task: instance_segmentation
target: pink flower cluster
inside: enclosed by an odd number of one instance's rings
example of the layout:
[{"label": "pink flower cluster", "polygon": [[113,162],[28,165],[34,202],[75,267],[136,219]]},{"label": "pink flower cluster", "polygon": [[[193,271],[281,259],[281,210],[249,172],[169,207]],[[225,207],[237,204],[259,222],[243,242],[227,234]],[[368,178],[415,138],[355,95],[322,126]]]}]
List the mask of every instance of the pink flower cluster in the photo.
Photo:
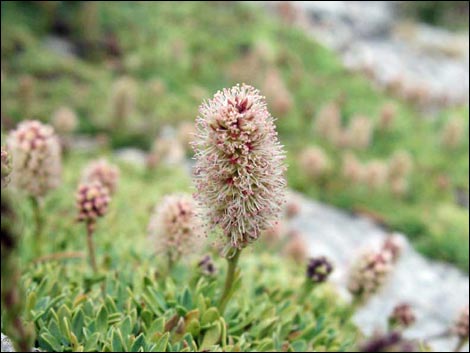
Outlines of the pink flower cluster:
[{"label": "pink flower cluster", "polygon": [[11,156],[4,146],[2,146],[1,149],[1,187],[4,188],[8,186],[10,180],[9,178],[11,171],[12,167]]},{"label": "pink flower cluster", "polygon": [[32,196],[37,197],[42,197],[49,191],[57,187],[61,180],[61,150],[60,143],[51,126],[45,125],[38,121],[24,121],[19,124],[18,128],[10,133],[7,143],[13,158],[13,163],[12,182],[17,189],[23,190]]},{"label": "pink flower cluster", "polygon": [[456,335],[462,340],[468,340],[469,336],[469,306],[466,306],[460,313],[460,314],[456,322],[455,322],[453,330]]},{"label": "pink flower cluster", "polygon": [[107,188],[110,195],[113,195],[116,191],[120,173],[118,167],[109,163],[106,159],[100,159],[99,160],[93,161],[85,168],[82,178],[84,182],[91,182],[95,181],[100,182],[103,186]]},{"label": "pink flower cluster", "polygon": [[156,246],[157,252],[168,254],[174,262],[182,255],[194,251],[194,247],[198,244],[198,239],[202,233],[200,221],[196,213],[196,204],[190,195],[170,195],[165,197],[159,205],[155,209],[150,221],[148,230],[150,238],[155,242]]},{"label": "pink flower cluster", "polygon": [[100,217],[104,216],[107,212],[110,199],[108,189],[99,182],[95,181],[87,183],[81,184],[78,188],[76,196],[76,202],[78,210],[78,221],[92,224]]},{"label": "pink flower cluster", "polygon": [[398,305],[393,309],[392,313],[389,318],[389,322],[391,326],[394,326],[402,328],[407,328],[413,325],[416,321],[416,316],[413,309],[408,303],[403,303]]},{"label": "pink flower cluster", "polygon": [[196,121],[197,132],[193,146],[195,153],[196,164],[194,170],[194,177],[197,190],[196,198],[201,205],[205,206],[212,227],[221,226],[225,239],[225,253],[233,248],[242,248],[259,238],[262,230],[269,228],[277,218],[282,209],[286,184],[284,173],[286,169],[284,164],[285,154],[279,142],[273,119],[267,110],[265,100],[255,88],[246,85],[237,86],[217,92],[212,99],[204,103],[200,108],[200,115]]},{"label": "pink flower cluster", "polygon": [[362,301],[366,300],[371,296],[377,293],[382,287],[386,281],[393,267],[391,255],[388,251],[382,251],[369,251],[364,253],[351,268],[348,286],[349,291],[357,300]]}]

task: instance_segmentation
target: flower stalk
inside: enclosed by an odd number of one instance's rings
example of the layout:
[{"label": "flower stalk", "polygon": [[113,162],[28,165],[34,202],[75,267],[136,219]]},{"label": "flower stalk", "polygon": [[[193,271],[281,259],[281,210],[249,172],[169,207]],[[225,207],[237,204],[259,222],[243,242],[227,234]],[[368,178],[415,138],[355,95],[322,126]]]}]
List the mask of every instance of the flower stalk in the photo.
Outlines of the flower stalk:
[{"label": "flower stalk", "polygon": [[92,222],[87,222],[86,229],[87,227],[87,243],[89,255],[90,264],[92,268],[94,273],[97,274],[98,272],[97,262],[96,261],[95,248],[93,240],[94,223]]},{"label": "flower stalk", "polygon": [[233,293],[233,286],[237,279],[236,277],[237,267],[241,251],[242,250],[236,249],[234,254],[231,258],[227,258],[228,267],[225,281],[224,288],[219,304],[218,308],[220,313],[223,314],[230,299]]}]

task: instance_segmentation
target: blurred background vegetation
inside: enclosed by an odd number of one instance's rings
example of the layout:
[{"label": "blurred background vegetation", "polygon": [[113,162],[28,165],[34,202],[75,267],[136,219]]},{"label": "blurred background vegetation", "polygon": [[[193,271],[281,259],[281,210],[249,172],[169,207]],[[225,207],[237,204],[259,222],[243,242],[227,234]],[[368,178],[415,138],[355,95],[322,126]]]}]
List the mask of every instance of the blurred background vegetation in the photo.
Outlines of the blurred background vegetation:
[{"label": "blurred background vegetation", "polygon": [[[120,2],[1,2],[2,135],[23,119],[35,119],[50,122],[55,111],[62,106],[71,107],[79,117],[78,135],[107,140],[110,148],[134,147],[149,151],[154,140],[168,124],[177,128],[182,122],[194,122],[199,104],[219,89],[243,82],[257,86],[267,97],[270,111],[276,117],[281,139],[288,152],[289,186],[317,199],[356,213],[368,215],[385,227],[406,234],[422,252],[433,258],[448,261],[467,271],[469,250],[468,207],[458,202],[462,195],[468,195],[468,105],[440,109],[430,118],[412,101],[395,98],[377,89],[364,74],[347,71],[334,53],[315,43],[300,30],[278,21],[259,9],[245,4],[216,2],[207,3],[183,2],[177,5],[167,2],[148,3]],[[341,165],[345,148],[337,146],[315,132],[314,121],[326,104],[335,104],[339,109],[342,124],[346,125],[358,114],[367,116],[377,125],[384,105],[391,103],[396,107],[396,120],[390,131],[376,131],[371,145],[355,152],[360,161],[387,160],[398,150],[408,151],[414,162],[407,193],[398,197],[387,187],[376,189],[353,184],[342,175]],[[407,15],[434,24],[468,28],[468,1],[446,7],[443,2],[407,2],[403,9]],[[298,155],[305,146],[320,146],[331,161],[330,171],[320,179],[309,178],[298,163]],[[457,146],[447,148],[441,144],[444,125],[456,119],[465,136]],[[126,115],[119,118],[115,108],[120,103],[126,105]],[[72,152],[67,163],[75,167],[81,160]],[[67,191],[62,190],[53,199],[61,200]],[[139,187],[124,184],[125,190]],[[467,16],[458,16],[466,9]],[[148,187],[148,180],[139,186]]]}]

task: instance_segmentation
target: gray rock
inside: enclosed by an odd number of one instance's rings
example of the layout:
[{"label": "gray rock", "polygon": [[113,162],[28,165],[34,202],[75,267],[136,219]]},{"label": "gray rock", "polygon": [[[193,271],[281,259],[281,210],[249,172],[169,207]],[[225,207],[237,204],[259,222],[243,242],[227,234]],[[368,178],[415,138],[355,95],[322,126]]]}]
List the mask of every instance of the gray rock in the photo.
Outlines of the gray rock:
[{"label": "gray rock", "polygon": [[[2,333],[1,334],[1,352],[15,352],[13,345],[11,341],[7,336]],[[37,348],[33,348],[32,351],[35,352],[40,352],[42,351]]]},{"label": "gray rock", "polygon": [[1,334],[1,352],[15,352],[11,340],[6,336],[2,333]]},{"label": "gray rock", "polygon": [[[373,1],[299,1],[290,3],[298,9],[297,24],[317,41],[339,53],[346,67],[356,71],[366,71],[380,88],[387,88],[399,81],[402,86],[401,91],[406,98],[415,95],[422,95],[423,102],[419,105],[427,112],[432,112],[444,106],[469,102],[469,32],[458,33],[422,24],[401,23],[397,9],[397,2]],[[273,8],[273,2],[268,2],[268,7]]]},{"label": "gray rock", "polygon": [[115,154],[116,158],[124,162],[132,165],[140,169],[144,169],[146,165],[146,161],[147,157],[145,151],[139,149],[133,148],[123,148],[116,151],[115,150]]},{"label": "gray rock", "polygon": [[[468,304],[469,294],[469,280],[468,276],[450,265],[428,260],[414,250],[404,236],[396,234],[401,237],[404,248],[403,253],[386,287],[355,315],[354,320],[365,334],[370,334],[377,330],[385,329],[388,315],[396,304],[407,302],[413,305],[416,311],[418,320],[414,327],[407,331],[409,338],[426,338],[446,331],[457,316],[461,308]],[[334,208],[296,194],[301,204],[301,213],[291,220],[289,226],[301,231],[307,241],[310,256],[326,255],[335,263],[335,271],[331,281],[338,286],[340,294],[349,299],[346,288],[347,272],[356,255],[364,248],[379,246],[389,234],[370,220],[354,216]],[[431,342],[432,347],[438,351],[452,351],[457,343],[454,339],[443,339]]]}]

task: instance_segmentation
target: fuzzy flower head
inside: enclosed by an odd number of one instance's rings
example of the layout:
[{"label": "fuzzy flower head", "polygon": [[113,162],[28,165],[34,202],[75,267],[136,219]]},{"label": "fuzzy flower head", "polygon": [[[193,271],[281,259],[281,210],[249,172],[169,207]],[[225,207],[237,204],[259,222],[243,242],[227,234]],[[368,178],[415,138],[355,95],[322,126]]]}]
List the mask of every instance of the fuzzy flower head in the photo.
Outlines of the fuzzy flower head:
[{"label": "fuzzy flower head", "polygon": [[195,128],[194,123],[190,122],[184,122],[179,126],[177,134],[178,138],[178,139],[181,144],[184,148],[186,150],[189,148],[191,143],[194,138],[195,132]]},{"label": "fuzzy flower head", "polygon": [[79,185],[76,195],[76,203],[78,211],[78,221],[87,223],[93,225],[98,218],[102,217],[107,213],[110,200],[110,196],[107,188],[97,181],[92,181],[90,182]]},{"label": "fuzzy flower head", "polygon": [[401,150],[394,153],[391,158],[389,164],[389,177],[391,180],[400,178],[401,177],[407,177],[412,170],[413,166],[413,160],[411,156],[406,150]]},{"label": "fuzzy flower head", "polygon": [[288,220],[298,215],[301,211],[301,203],[300,199],[293,194],[288,194],[287,199],[284,210],[284,213]]},{"label": "fuzzy flower head", "polygon": [[355,116],[351,121],[348,132],[349,132],[349,143],[351,147],[359,149],[364,149],[368,147],[371,143],[373,135],[373,126],[372,122],[368,117],[362,116]]},{"label": "fuzzy flower head", "polygon": [[412,341],[407,340],[403,338],[401,333],[397,331],[393,331],[385,334],[380,334],[373,337],[366,342],[362,344],[359,350],[361,352],[421,352],[419,345]]},{"label": "fuzzy flower head", "polygon": [[335,142],[341,129],[341,114],[340,107],[335,103],[330,103],[323,107],[318,114],[315,120],[315,130],[318,135],[326,139],[331,142]]},{"label": "fuzzy flower head", "polygon": [[172,166],[180,164],[183,162],[185,155],[185,151],[183,146],[177,138],[172,136],[161,136],[156,139],[153,144],[152,149],[147,157],[147,167],[152,170],[159,166],[165,165]]},{"label": "fuzzy flower head", "polygon": [[442,139],[442,143],[446,148],[451,149],[456,148],[462,143],[465,136],[465,132],[468,130],[465,127],[464,120],[457,117],[453,117],[447,122],[443,128],[441,139]]},{"label": "fuzzy flower head", "polygon": [[57,109],[54,113],[52,117],[52,124],[57,132],[62,135],[66,135],[72,133],[77,127],[78,123],[78,119],[74,111],[68,107],[64,106]]},{"label": "fuzzy flower head", "polygon": [[56,188],[60,184],[61,176],[61,150],[60,143],[51,126],[45,125],[38,121],[25,121],[19,124],[18,128],[10,133],[7,142],[8,147],[11,152],[13,160],[12,182],[16,188],[23,190],[30,195],[36,197],[42,197],[49,191]]},{"label": "fuzzy flower head", "polygon": [[317,147],[308,147],[301,152],[299,158],[299,165],[304,173],[310,178],[314,179],[319,177],[327,173],[330,168],[330,162],[326,154],[321,148]]},{"label": "fuzzy flower head", "polygon": [[389,252],[379,251],[368,251],[361,256],[351,268],[348,284],[348,288],[351,294],[358,300],[362,301],[366,300],[379,291],[385,283],[392,268],[392,260]]},{"label": "fuzzy flower head", "polygon": [[197,190],[196,197],[199,203],[207,209],[209,221],[212,227],[218,226],[222,229],[225,240],[224,254],[232,248],[240,249],[259,238],[262,230],[269,228],[277,218],[282,209],[286,184],[284,175],[286,168],[284,164],[285,154],[279,142],[273,119],[267,110],[265,100],[256,89],[247,85],[237,86],[217,92],[212,99],[204,103],[200,108],[200,114],[196,122],[197,131],[193,147],[195,151],[196,164],[194,170],[194,177]]},{"label": "fuzzy flower head", "polygon": [[285,233],[285,225],[283,221],[278,221],[272,226],[262,231],[262,235],[261,235],[263,239],[267,244],[268,245],[272,245],[273,243],[277,243],[282,237]]},{"label": "fuzzy flower head", "polygon": [[363,177],[363,182],[372,190],[381,188],[386,184],[388,176],[388,166],[385,162],[378,160],[373,160],[369,162],[364,166]]},{"label": "fuzzy flower head", "polygon": [[209,277],[214,276],[217,272],[217,270],[213,261],[212,257],[209,255],[205,255],[202,260],[198,262],[198,267],[202,274]]},{"label": "fuzzy flower head", "polygon": [[110,107],[112,123],[114,127],[122,127],[135,112],[136,108],[137,90],[137,84],[131,77],[121,77],[115,81],[112,87],[110,102]]},{"label": "fuzzy flower head", "polygon": [[354,184],[360,182],[364,177],[364,169],[361,163],[354,154],[349,152],[345,152],[342,157],[342,174],[345,179]]},{"label": "fuzzy flower head", "polygon": [[274,114],[277,116],[283,116],[287,114],[291,110],[293,105],[293,101],[292,97],[283,80],[280,73],[277,69],[270,69],[267,73],[264,81],[263,88],[263,92],[265,92],[269,106],[273,109]]},{"label": "fuzzy flower head", "polygon": [[469,338],[469,306],[466,306],[460,313],[458,318],[454,325],[453,330],[454,334],[458,336],[461,340],[468,340]]},{"label": "fuzzy flower head", "polygon": [[389,318],[389,323],[392,327],[407,328],[413,325],[416,321],[416,317],[413,308],[409,304],[403,303],[396,306],[393,310]]},{"label": "fuzzy flower head", "polygon": [[397,262],[402,254],[404,247],[404,242],[402,238],[400,236],[392,234],[386,238],[382,246],[382,251],[387,252],[389,253],[393,262]]},{"label": "fuzzy flower head", "polygon": [[101,160],[92,161],[85,169],[82,178],[83,182],[90,182],[95,181],[100,182],[103,186],[107,188],[110,195],[113,195],[116,191],[120,173],[118,167],[109,163],[106,159],[99,159]]},{"label": "fuzzy flower head", "polygon": [[201,233],[201,225],[196,213],[196,205],[191,196],[185,195],[170,195],[165,197],[159,205],[157,205],[151,218],[148,229],[150,238],[154,241],[158,252],[165,253],[174,261],[178,260],[180,256],[194,250],[194,248],[198,243]]},{"label": "fuzzy flower head", "polygon": [[387,131],[391,129],[394,123],[397,114],[396,111],[396,105],[390,102],[389,103],[385,103],[382,107],[380,114],[379,123],[379,128],[383,131]]},{"label": "fuzzy flower head", "polygon": [[304,262],[308,256],[307,249],[308,248],[303,236],[298,230],[292,230],[288,231],[287,236],[288,240],[283,250],[283,254],[293,260],[297,263],[300,264]]},{"label": "fuzzy flower head", "polygon": [[1,146],[1,188],[4,188],[8,186],[10,179],[9,177],[12,169],[11,155],[10,154],[4,146]]},{"label": "fuzzy flower head", "polygon": [[333,271],[333,266],[329,260],[325,257],[316,257],[318,258],[313,258],[309,260],[307,267],[307,277],[314,283],[323,283],[327,281],[329,276]]}]

